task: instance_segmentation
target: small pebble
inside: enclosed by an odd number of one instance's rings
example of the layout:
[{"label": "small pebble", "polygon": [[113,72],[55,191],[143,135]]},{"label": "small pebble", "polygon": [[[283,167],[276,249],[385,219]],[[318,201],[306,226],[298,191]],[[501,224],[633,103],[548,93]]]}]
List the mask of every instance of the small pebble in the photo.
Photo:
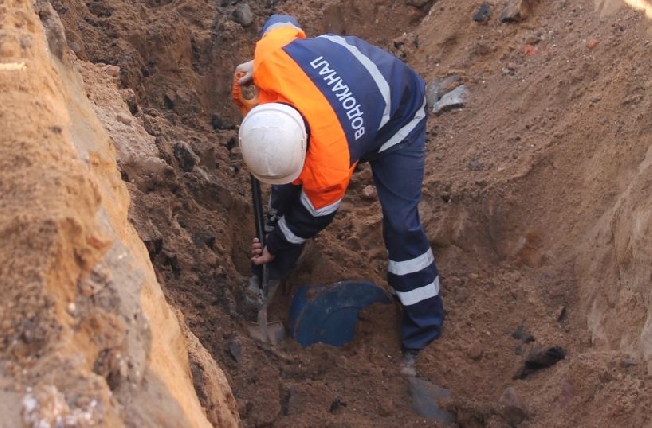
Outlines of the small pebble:
[{"label": "small pebble", "polygon": [[126,114],[124,113],[118,113],[117,117],[116,118],[118,121],[126,125],[127,125],[131,124],[132,120],[132,118]]},{"label": "small pebble", "polygon": [[364,197],[368,199],[372,199],[376,197],[377,193],[375,186],[367,185],[369,186],[365,186],[362,192]]},{"label": "small pebble", "polygon": [[393,401],[392,402],[391,398],[381,398],[378,407],[378,414],[382,417],[387,417],[392,416],[395,412]]},{"label": "small pebble", "polygon": [[599,42],[600,41],[595,38],[590,38],[586,43],[586,47],[591,50],[598,46]]}]

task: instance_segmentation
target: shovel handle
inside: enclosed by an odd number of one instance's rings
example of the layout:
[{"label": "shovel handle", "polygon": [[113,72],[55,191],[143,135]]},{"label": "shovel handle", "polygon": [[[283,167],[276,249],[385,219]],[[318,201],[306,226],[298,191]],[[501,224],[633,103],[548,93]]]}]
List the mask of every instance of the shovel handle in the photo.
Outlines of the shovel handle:
[{"label": "shovel handle", "polygon": [[264,248],[266,239],[264,225],[264,217],[260,184],[259,180],[252,174],[250,177],[251,183],[252,202],[254,210],[256,235]]},{"label": "shovel handle", "polygon": [[[250,177],[251,185],[252,201],[254,209],[256,234],[263,249],[266,244],[266,237],[264,225],[264,217],[260,184],[259,180],[252,174]],[[267,264],[263,264],[261,268],[262,272],[259,269],[259,276],[260,286],[264,303],[265,306],[267,294],[269,270]]]},{"label": "shovel handle", "polygon": [[[254,209],[256,235],[263,248],[266,246],[266,238],[264,224],[265,221],[262,202],[262,198],[259,180],[252,174],[250,175],[251,187],[252,201]],[[247,98],[238,80],[246,74],[243,72],[239,72],[234,75],[232,90],[232,97],[234,101],[239,107],[243,116],[244,116],[254,107],[258,104],[258,95],[256,86],[251,84],[253,96]],[[266,306],[266,300],[268,280],[268,267],[264,264],[258,271],[258,276],[264,304]]]}]

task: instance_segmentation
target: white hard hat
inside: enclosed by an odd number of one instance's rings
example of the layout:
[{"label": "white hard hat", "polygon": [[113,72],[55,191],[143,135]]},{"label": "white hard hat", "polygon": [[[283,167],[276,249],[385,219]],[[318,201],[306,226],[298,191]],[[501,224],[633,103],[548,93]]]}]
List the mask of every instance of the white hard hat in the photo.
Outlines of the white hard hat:
[{"label": "white hard hat", "polygon": [[302,117],[298,111],[289,105],[278,103],[266,103],[255,107],[246,115],[239,129],[239,143],[244,160],[250,172],[262,182],[273,184],[286,184],[295,180],[302,171],[306,155],[307,136],[306,127]]}]

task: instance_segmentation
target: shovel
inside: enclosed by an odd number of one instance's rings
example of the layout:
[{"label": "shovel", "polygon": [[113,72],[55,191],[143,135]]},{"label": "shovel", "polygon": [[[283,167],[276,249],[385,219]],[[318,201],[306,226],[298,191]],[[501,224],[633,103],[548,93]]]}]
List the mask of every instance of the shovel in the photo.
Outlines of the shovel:
[{"label": "shovel", "polygon": [[[278,281],[274,281],[274,285],[273,289],[269,289],[269,269],[266,263],[261,266],[262,275],[257,275],[259,282],[259,288],[260,294],[259,299],[260,305],[257,318],[258,324],[248,326],[250,336],[261,342],[276,345],[282,341],[285,337],[285,331],[282,324],[278,322],[267,323],[267,309],[269,301],[274,295],[278,286]],[[253,207],[254,206],[256,234],[263,248],[265,247],[266,235],[264,227],[264,218],[261,197],[260,183],[256,177],[251,174],[251,187]]]},{"label": "shovel", "polygon": [[[271,300],[276,291],[278,282],[275,281],[275,286],[270,290],[268,286],[269,280],[268,266],[265,264],[257,276],[259,283],[259,307],[257,319],[257,324],[248,326],[250,336],[261,342],[276,345],[282,341],[285,337],[285,330],[280,322],[267,323],[267,309],[269,300]],[[253,107],[257,106],[258,98],[258,92],[255,85],[250,85],[246,88],[242,88],[239,83],[239,79],[245,74],[239,71],[234,77],[232,88],[232,97],[244,117]],[[265,243],[265,235],[263,210],[259,180],[253,175],[250,176],[251,184],[252,201],[254,206],[256,235],[264,249]]]}]

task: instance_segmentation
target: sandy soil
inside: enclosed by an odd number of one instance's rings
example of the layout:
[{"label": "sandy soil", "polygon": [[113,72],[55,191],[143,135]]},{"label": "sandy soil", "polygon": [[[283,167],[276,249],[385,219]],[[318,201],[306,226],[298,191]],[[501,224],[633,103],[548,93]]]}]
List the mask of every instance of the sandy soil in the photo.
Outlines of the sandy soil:
[{"label": "sandy soil", "polygon": [[[232,20],[233,2],[147,0],[140,3],[116,0],[86,2],[52,0],[65,26],[68,45],[81,60],[112,65],[131,115],[105,125],[113,138],[133,138],[132,145],[152,138],[156,150],[134,158],[125,148],[118,165],[133,200],[129,216],[146,246],[167,299],[180,310],[188,327],[225,371],[244,426],[434,426],[412,412],[405,381],[397,375],[398,340],[395,315],[384,308],[370,308],[361,319],[355,341],[339,350],[321,345],[303,349],[290,340],[273,350],[258,346],[245,334],[240,288],[248,274],[247,244],[254,230],[246,174],[233,147],[238,116],[228,97],[232,67],[249,57],[258,27],[271,10],[295,13],[311,35],[327,30],[361,35],[401,56],[428,80],[457,74],[472,93],[466,108],[431,117],[422,216],[440,267],[447,320],[443,337],[419,356],[420,376],[450,390],[453,397],[445,406],[462,427],[503,427],[650,426],[648,364],[652,343],[649,316],[650,247],[649,148],[652,142],[650,24],[644,13],[615,2],[570,1],[524,1],[528,9],[521,22],[499,23],[505,1],[492,1],[488,22],[476,23],[472,19],[481,2],[473,0],[444,0],[420,2],[358,1],[250,2],[254,23],[244,27]],[[366,278],[384,285],[385,258],[380,229],[379,203],[363,196],[364,187],[372,184],[368,169],[358,171],[335,223],[307,246],[306,252],[272,307],[271,316],[284,321],[293,290],[299,285],[324,283],[346,278]],[[516,376],[532,351],[563,347],[565,360],[521,379]],[[210,374],[191,362],[199,399],[211,409]],[[132,132],[137,121],[149,135]]]},{"label": "sandy soil", "polygon": [[[111,122],[131,115],[110,75],[114,68],[79,62],[67,48],[63,25],[49,3],[12,1],[5,3],[0,11],[2,34],[0,72],[0,116],[4,117],[0,160],[0,248],[2,301],[0,307],[0,423],[4,427],[177,426],[238,426],[238,418],[234,400],[223,373],[191,332],[183,328],[173,309],[166,302],[144,244],[127,218],[131,198],[116,166],[116,149],[121,141]],[[147,138],[119,153],[134,155],[147,162]],[[112,93],[112,114],[98,114],[102,97],[97,94]],[[202,379],[201,373],[193,374],[191,370],[210,374],[199,389],[192,379]],[[94,91],[90,84],[102,81],[103,91]],[[203,406],[197,396],[203,391]],[[130,136],[149,136],[144,132]],[[107,128],[116,139],[110,139]]]}]

